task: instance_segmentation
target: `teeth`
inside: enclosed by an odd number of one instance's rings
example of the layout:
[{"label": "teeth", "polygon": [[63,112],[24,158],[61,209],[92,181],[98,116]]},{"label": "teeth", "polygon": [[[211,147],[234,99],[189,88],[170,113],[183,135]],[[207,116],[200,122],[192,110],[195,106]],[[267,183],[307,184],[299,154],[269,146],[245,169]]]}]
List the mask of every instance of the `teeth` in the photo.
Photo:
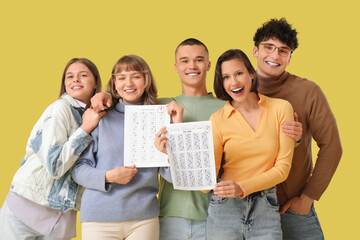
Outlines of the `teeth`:
[{"label": "teeth", "polygon": [[82,86],[73,86],[72,89],[74,89],[74,90],[82,88]]},{"label": "teeth", "polygon": [[279,66],[279,64],[267,61],[269,62],[266,63],[272,66]]},{"label": "teeth", "polygon": [[236,92],[242,90],[244,88],[236,88],[238,89],[234,89],[231,91]]},{"label": "teeth", "polygon": [[189,73],[186,75],[193,76],[199,75],[199,73]]},{"label": "teeth", "polygon": [[133,89],[131,90],[125,90],[125,92],[130,92],[128,93],[132,92],[135,92],[135,90]]}]

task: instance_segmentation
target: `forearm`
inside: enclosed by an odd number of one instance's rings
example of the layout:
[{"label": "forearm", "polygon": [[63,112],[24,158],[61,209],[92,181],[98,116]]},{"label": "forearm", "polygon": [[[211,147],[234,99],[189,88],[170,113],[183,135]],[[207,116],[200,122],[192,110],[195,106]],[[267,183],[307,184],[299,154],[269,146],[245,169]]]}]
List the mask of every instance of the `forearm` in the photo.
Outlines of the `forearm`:
[{"label": "forearm", "polygon": [[102,169],[98,169],[86,164],[81,160],[80,164],[76,164],[73,168],[71,172],[73,178],[75,182],[84,187],[90,189],[99,190],[97,191],[107,192],[109,187],[107,186],[106,181],[106,173],[107,171]]},{"label": "forearm", "polygon": [[256,176],[246,180],[237,182],[243,192],[243,193],[240,197],[242,198],[254,192],[261,191],[267,189],[280,183],[286,180],[290,170],[290,164],[282,164],[281,166],[279,165],[272,168],[268,171]]}]

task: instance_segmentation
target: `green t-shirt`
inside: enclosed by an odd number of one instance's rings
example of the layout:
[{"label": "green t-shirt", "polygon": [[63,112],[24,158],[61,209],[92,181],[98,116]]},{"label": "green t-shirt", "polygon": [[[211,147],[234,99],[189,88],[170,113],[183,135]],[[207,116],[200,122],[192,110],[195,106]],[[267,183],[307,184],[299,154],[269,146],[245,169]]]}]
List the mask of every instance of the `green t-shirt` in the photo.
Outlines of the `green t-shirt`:
[{"label": "green t-shirt", "polygon": [[[175,190],[172,184],[161,178],[159,190],[160,208],[160,216],[170,216],[198,220],[206,220],[207,216],[207,211],[211,193],[210,192],[206,194],[200,191],[193,191]],[[159,104],[165,104],[174,100],[184,108],[183,122],[205,121],[209,119],[212,114],[224,106],[225,102],[215,98],[211,92],[206,96],[197,97],[187,96],[182,94],[174,98],[163,98],[159,99]]]}]

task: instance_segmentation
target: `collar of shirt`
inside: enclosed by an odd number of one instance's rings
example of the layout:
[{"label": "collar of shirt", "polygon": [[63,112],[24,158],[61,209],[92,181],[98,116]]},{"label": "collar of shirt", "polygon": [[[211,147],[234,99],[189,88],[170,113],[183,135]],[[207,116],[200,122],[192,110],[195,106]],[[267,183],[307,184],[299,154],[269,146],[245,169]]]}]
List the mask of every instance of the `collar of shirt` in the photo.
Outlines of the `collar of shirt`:
[{"label": "collar of shirt", "polygon": [[[224,113],[227,118],[229,118],[233,112],[237,111],[231,104],[229,100],[225,105],[224,108]],[[264,104],[265,104],[266,100],[267,97],[261,94],[258,94],[260,99],[258,102],[259,107],[260,106]]]},{"label": "collar of shirt", "polygon": [[86,104],[82,102],[79,100],[75,99],[75,100],[78,104],[80,107],[81,108],[86,109]]}]

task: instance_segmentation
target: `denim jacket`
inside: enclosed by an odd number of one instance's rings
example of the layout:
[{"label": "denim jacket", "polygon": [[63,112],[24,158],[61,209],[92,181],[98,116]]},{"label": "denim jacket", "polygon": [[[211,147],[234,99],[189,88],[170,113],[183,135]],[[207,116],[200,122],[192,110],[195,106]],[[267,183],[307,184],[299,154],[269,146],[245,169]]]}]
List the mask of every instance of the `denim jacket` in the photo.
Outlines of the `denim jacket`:
[{"label": "denim jacket", "polygon": [[92,137],[79,127],[82,123],[82,118],[77,108],[80,107],[74,98],[65,93],[56,101],[46,109],[34,127],[27,143],[25,156],[21,163],[21,167],[16,173],[11,184],[10,190],[21,196],[41,205],[66,212],[72,209],[79,209],[82,190],[73,180],[69,170],[92,140]]}]

